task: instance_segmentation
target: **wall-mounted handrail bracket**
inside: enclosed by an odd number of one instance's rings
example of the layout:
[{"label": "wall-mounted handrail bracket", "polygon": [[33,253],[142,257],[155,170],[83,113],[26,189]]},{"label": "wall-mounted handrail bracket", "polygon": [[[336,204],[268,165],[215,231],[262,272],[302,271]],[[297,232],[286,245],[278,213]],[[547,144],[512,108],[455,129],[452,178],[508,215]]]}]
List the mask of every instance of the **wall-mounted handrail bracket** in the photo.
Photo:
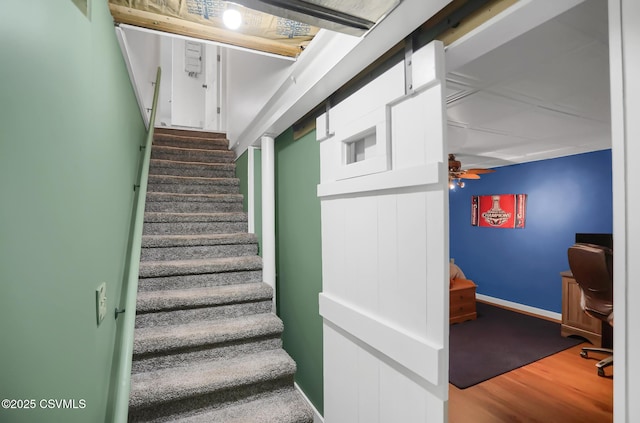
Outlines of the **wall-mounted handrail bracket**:
[{"label": "wall-mounted handrail bracket", "polygon": [[115,319],[117,320],[119,314],[125,313],[126,309],[120,309],[116,307],[115,310]]}]

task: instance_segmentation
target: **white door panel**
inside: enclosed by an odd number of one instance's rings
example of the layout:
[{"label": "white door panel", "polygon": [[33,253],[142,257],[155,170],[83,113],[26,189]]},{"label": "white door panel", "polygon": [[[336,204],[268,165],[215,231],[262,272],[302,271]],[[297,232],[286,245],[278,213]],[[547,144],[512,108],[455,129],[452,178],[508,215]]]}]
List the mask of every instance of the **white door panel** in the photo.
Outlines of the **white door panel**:
[{"label": "white door panel", "polygon": [[317,128],[330,128],[327,133],[318,132],[321,156],[321,182],[318,188],[322,217],[323,290],[320,296],[320,310],[324,323],[325,421],[329,423],[443,422],[446,418],[448,391],[448,188],[444,133],[443,46],[436,41],[414,53],[421,65],[408,72],[422,72],[412,77],[422,85],[409,93],[404,92],[405,64],[399,64],[330,110],[318,120]]},{"label": "white door panel", "polygon": [[219,116],[218,110],[219,104],[219,76],[218,71],[219,51],[219,47],[206,44],[205,49],[204,76],[206,85],[204,97],[204,130],[219,130],[220,128],[218,120]]}]

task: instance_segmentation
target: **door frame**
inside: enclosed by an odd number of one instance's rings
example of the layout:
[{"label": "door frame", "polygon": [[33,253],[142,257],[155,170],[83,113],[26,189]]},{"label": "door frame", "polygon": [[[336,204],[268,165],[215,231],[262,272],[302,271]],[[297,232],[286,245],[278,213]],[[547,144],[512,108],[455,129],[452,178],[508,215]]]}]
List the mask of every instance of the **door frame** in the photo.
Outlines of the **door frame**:
[{"label": "door frame", "polygon": [[[633,126],[632,111],[640,112],[640,106],[636,100],[633,104],[628,100],[637,98],[638,89],[632,93],[629,85],[632,80],[624,75],[632,75],[631,68],[640,72],[640,55],[630,56],[630,45],[637,45],[638,37],[631,29],[632,22],[640,17],[640,6],[631,0],[608,0],[610,78],[612,155],[613,225],[614,249],[617,253],[614,262],[614,301],[616,305],[616,320],[614,328],[614,360],[616,364],[614,371],[614,422],[632,422],[629,395],[632,376],[638,376],[638,369],[632,366],[628,352],[632,347],[633,340],[626,337],[631,330],[633,308],[628,306],[637,295],[629,283],[632,263],[628,259],[639,245],[627,236],[633,223],[626,218],[632,209],[637,211],[640,207],[627,193],[632,191],[629,166],[632,152],[636,158],[640,156],[640,151],[631,149],[630,135],[632,131],[639,135],[640,124]],[[447,47],[445,63],[448,72],[468,63],[533,28],[583,2],[583,0],[574,0],[563,2],[537,2],[533,0],[522,0],[501,14],[481,25]],[[635,41],[627,41],[635,36]],[[636,313],[636,322],[640,316]]]}]

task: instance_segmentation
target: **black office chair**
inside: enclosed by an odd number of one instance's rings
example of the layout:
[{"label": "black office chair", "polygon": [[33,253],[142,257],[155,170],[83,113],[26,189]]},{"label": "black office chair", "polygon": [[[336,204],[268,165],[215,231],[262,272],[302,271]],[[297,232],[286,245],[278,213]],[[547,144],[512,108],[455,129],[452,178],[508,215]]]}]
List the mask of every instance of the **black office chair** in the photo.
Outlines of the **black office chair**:
[{"label": "black office chair", "polygon": [[[581,302],[581,307],[587,314],[613,326],[613,254],[610,248],[598,245],[578,243],[568,249],[568,255],[569,265],[574,278],[582,291]],[[587,358],[589,352],[596,352],[609,354],[610,355],[596,364],[598,375],[605,376],[604,368],[613,365],[613,350],[608,348],[584,347],[581,352],[581,356]]]}]

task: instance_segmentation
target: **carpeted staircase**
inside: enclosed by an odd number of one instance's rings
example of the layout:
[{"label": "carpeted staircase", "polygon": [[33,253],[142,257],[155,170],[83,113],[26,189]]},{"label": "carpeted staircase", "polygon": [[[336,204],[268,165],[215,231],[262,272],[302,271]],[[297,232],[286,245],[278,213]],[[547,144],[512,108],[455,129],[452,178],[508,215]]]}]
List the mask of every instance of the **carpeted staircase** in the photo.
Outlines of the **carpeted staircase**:
[{"label": "carpeted staircase", "polygon": [[292,384],[296,365],[282,348],[281,335],[284,325],[273,312],[272,289],[262,281],[262,260],[257,254],[257,241],[255,235],[247,233],[247,217],[243,210],[238,180],[235,176],[234,153],[227,148],[227,141],[222,134],[156,129],[151,157],[139,278],[129,412],[129,422],[163,422],[312,423],[314,415]]}]

